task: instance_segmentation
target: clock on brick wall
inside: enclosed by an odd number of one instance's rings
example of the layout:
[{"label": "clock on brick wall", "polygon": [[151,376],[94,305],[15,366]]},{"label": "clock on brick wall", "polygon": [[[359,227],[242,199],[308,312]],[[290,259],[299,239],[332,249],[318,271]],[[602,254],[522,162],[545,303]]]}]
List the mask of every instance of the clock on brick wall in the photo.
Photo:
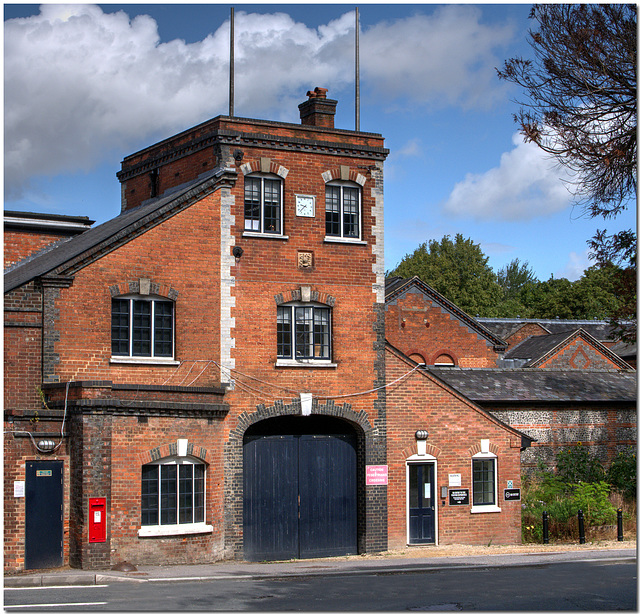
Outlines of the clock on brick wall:
[{"label": "clock on brick wall", "polygon": [[296,194],[296,215],[304,217],[315,217],[315,196],[307,195],[302,195]]}]

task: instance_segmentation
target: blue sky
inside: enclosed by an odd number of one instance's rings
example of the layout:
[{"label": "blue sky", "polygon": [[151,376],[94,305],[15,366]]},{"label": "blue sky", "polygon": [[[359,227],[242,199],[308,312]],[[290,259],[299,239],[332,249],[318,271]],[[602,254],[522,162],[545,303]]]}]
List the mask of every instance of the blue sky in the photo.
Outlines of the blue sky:
[{"label": "blue sky", "polygon": [[[495,272],[515,258],[528,262],[541,281],[551,276],[577,279],[588,265],[587,241],[598,229],[636,228],[636,207],[613,221],[590,220],[573,206],[563,173],[534,146],[522,142],[513,119],[520,91],[496,77],[495,68],[514,55],[532,57],[525,35],[532,25],[527,4],[360,4],[360,130],[381,133],[391,152],[385,165],[385,267],[390,269],[423,242],[459,233],[480,244]],[[87,216],[101,223],[120,212],[120,185],[115,176],[123,157],[206,119],[228,113],[229,4],[47,5],[5,4],[4,56],[5,94],[5,209]],[[339,100],[335,127],[354,130],[354,4],[235,4],[235,116],[300,123],[297,105],[306,99],[306,91],[317,86],[329,88],[328,97]]]}]

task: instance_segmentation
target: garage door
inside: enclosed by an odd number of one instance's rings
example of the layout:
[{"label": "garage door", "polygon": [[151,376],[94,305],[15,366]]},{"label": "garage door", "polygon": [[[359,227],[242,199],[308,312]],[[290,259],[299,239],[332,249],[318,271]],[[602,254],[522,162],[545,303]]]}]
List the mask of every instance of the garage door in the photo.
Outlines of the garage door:
[{"label": "garage door", "polygon": [[357,514],[356,443],[353,435],[270,435],[246,437],[244,445],[244,557],[248,560],[276,560],[357,554]]}]

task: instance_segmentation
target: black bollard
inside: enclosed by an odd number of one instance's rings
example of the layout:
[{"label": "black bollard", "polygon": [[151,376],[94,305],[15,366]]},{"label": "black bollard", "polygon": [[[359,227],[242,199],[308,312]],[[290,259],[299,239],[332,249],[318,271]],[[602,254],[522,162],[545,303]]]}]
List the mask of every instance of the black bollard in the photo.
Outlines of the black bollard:
[{"label": "black bollard", "polygon": [[549,544],[549,535],[548,516],[548,512],[543,510],[542,517],[543,539],[543,544]]},{"label": "black bollard", "polygon": [[585,538],[584,519],[584,515],[582,510],[578,510],[579,537],[579,543],[581,544],[585,544],[586,542]]},{"label": "black bollard", "polygon": [[622,509],[619,508],[617,511],[617,530],[618,528],[617,539],[619,542],[623,541],[623,520],[622,513],[623,515]]}]

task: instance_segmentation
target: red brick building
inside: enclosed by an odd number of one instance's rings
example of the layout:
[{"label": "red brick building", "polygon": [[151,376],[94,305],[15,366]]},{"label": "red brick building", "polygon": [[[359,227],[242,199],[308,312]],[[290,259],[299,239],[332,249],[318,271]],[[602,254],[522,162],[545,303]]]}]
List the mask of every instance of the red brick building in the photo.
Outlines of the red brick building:
[{"label": "red brick building", "polygon": [[[5,569],[17,570],[65,564],[85,568],[105,568],[126,560],[135,564],[199,563],[223,558],[280,559],[383,551],[391,543],[486,543],[488,534],[503,542],[520,540],[518,504],[505,500],[505,487],[518,488],[521,435],[483,411],[385,342],[383,163],[388,153],[381,135],[337,129],[333,124],[336,102],[318,87],[300,107],[300,125],[220,116],[125,158],[118,176],[122,184],[122,214],[60,242],[42,230],[27,253],[5,270]],[[496,338],[476,326],[482,339],[473,345],[483,361]],[[454,308],[444,319],[461,317]],[[455,346],[442,346],[455,357]]]}]

